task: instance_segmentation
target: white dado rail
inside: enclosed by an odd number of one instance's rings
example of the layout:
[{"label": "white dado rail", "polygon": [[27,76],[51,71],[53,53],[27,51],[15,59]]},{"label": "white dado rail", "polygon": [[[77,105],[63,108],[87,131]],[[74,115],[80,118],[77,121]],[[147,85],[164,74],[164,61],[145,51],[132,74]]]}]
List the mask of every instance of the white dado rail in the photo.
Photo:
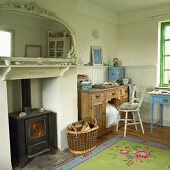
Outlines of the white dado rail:
[{"label": "white dado rail", "polygon": [[26,79],[39,78],[47,78],[58,77],[62,77],[66,71],[68,71],[71,67],[75,67],[73,66],[62,66],[50,65],[22,65],[14,66],[16,65],[13,65],[9,66],[0,66],[2,70],[2,80],[10,80],[23,79],[28,78]]}]

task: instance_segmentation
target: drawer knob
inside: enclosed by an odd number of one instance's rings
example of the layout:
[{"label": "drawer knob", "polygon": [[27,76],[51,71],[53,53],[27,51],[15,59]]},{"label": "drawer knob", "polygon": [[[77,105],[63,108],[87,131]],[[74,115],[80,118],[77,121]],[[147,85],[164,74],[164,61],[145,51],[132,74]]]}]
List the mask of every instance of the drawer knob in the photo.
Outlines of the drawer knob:
[{"label": "drawer knob", "polygon": [[96,98],[99,98],[100,96],[100,94],[98,94],[97,93]]},{"label": "drawer knob", "polygon": [[115,91],[114,93],[111,94],[114,95],[115,95]]},{"label": "drawer knob", "polygon": [[163,102],[168,102],[168,99],[163,99]]}]

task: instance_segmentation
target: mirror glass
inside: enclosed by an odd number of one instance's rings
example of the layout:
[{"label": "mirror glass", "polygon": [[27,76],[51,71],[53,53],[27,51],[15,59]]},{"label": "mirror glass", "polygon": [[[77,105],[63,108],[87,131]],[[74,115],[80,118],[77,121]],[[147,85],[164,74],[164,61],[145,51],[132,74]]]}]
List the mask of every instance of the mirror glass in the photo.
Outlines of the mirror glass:
[{"label": "mirror glass", "polygon": [[48,17],[41,16],[29,13],[26,13],[15,10],[0,10],[0,31],[7,31],[11,33],[11,57],[33,57],[54,58],[58,58],[62,59],[67,58],[68,55],[67,55],[70,50],[73,46],[74,44],[72,35],[68,28],[62,23],[54,19],[52,19]]}]

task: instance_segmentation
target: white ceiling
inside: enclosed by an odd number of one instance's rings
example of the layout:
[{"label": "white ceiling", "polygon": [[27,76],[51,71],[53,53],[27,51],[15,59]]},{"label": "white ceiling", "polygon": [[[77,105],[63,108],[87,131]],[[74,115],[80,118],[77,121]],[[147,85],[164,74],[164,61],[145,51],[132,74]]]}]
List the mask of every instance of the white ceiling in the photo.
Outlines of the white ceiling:
[{"label": "white ceiling", "polygon": [[116,13],[123,13],[138,10],[149,8],[156,7],[163,5],[170,4],[170,0],[85,0],[95,5],[97,5],[101,7],[103,7],[112,11]]}]

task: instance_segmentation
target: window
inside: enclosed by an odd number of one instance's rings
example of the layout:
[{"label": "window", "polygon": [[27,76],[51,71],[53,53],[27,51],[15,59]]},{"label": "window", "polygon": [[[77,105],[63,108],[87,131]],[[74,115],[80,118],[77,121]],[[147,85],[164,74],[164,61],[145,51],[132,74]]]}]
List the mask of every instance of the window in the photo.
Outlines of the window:
[{"label": "window", "polygon": [[0,30],[0,45],[1,43],[0,48],[0,56],[10,57],[12,54],[12,32],[10,31],[4,31]]},{"label": "window", "polygon": [[162,22],[161,25],[161,36],[160,53],[160,86],[167,86],[169,84],[170,78],[170,22]]}]

